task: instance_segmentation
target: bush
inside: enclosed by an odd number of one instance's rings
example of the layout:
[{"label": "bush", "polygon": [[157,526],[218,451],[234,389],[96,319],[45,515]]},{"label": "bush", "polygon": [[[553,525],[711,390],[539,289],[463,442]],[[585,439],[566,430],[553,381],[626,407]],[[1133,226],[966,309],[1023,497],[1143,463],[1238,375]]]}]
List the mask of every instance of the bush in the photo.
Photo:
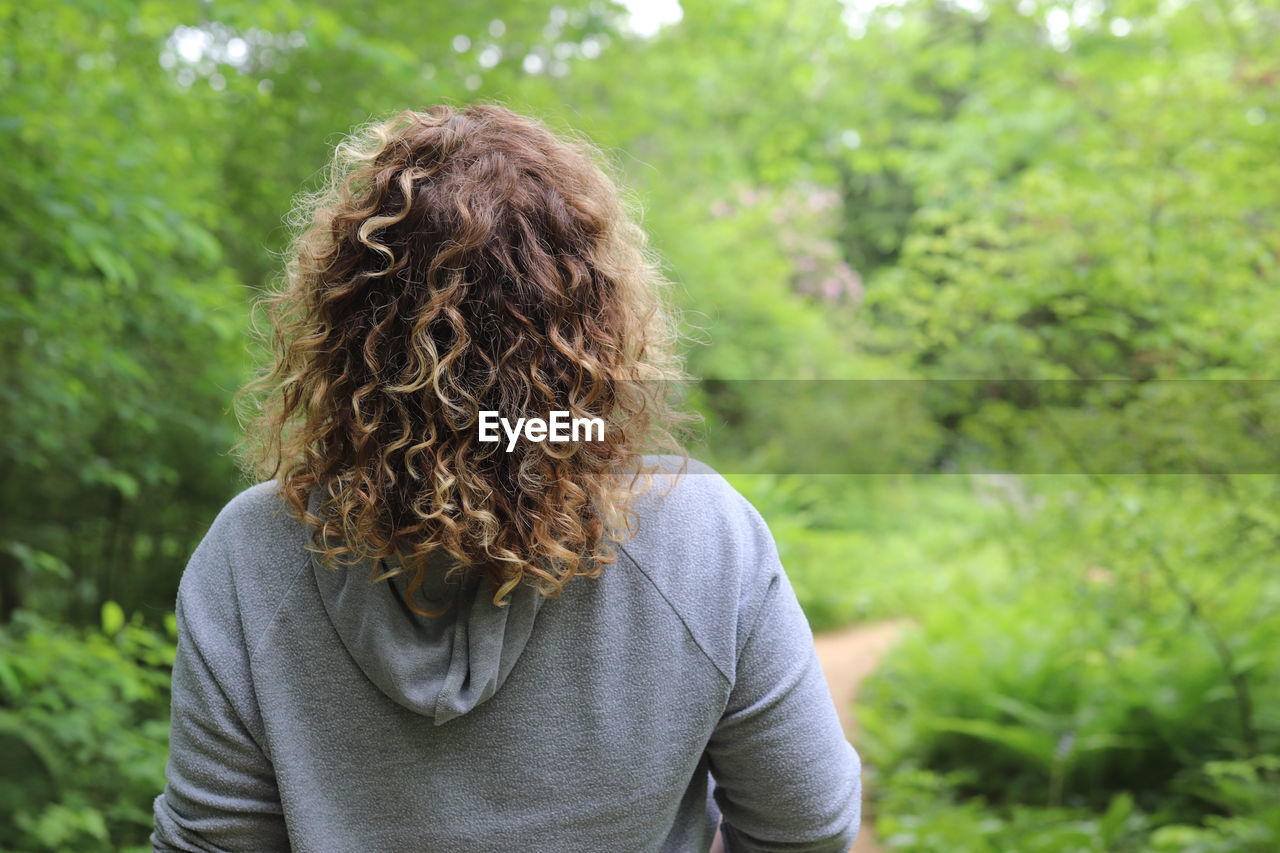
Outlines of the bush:
[{"label": "bush", "polygon": [[76,850],[80,851],[151,850],[147,841],[152,824],[151,800],[163,790],[168,740],[169,689],[176,628],[171,614],[162,633],[143,626],[139,614],[127,622],[120,608],[110,601],[103,609],[102,628],[83,630],[55,624],[21,610],[11,625],[0,627],[0,799],[8,815],[0,821],[0,847],[12,851]]},{"label": "bush", "polygon": [[778,546],[779,554],[814,632],[832,630],[860,621],[917,613],[931,601],[947,601],[962,590],[1008,571],[1007,560],[990,530],[1004,517],[999,508],[976,500],[970,483],[961,477],[856,475],[806,476],[802,475],[738,474],[728,478],[756,507],[769,524]]},{"label": "bush", "polygon": [[1275,535],[1254,509],[1269,504],[1274,479],[1253,477],[1219,490],[1199,480],[1164,483],[1120,479],[1043,481],[1008,550],[1017,557],[1009,575],[958,590],[951,599],[918,609],[923,625],[901,643],[860,693],[865,757],[882,772],[881,832],[899,849],[1014,850],[1126,850],[1131,833],[1143,841],[1131,849],[1242,851],[1278,849],[1276,755],[1280,753],[1280,656],[1271,619],[1280,585],[1268,567]]}]

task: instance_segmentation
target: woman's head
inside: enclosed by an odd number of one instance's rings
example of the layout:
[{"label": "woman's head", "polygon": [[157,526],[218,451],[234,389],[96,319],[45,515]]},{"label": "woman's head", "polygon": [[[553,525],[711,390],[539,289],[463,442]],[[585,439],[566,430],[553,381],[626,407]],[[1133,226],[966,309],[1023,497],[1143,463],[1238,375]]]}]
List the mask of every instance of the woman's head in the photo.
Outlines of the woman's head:
[{"label": "woman's head", "polygon": [[[324,188],[300,197],[291,220],[296,230],[280,289],[269,297],[273,364],[249,389],[264,392],[249,436],[256,475],[277,478],[294,509],[304,514],[313,489],[322,490],[316,545],[331,565],[388,556],[414,574],[409,595],[421,583],[428,553],[443,551],[485,575],[498,601],[522,581],[553,593],[576,574],[591,574],[614,558],[606,539],[622,532],[642,452],[655,441],[672,446],[670,431],[680,420],[666,398],[668,381],[679,376],[672,321],[657,289],[663,281],[638,228],[589,142],[555,135],[537,121],[487,103],[460,109],[440,105],[367,126],[340,144]],[[604,421],[604,440],[568,444],[521,441],[479,442],[479,412],[494,411],[511,423],[560,411]]]}]

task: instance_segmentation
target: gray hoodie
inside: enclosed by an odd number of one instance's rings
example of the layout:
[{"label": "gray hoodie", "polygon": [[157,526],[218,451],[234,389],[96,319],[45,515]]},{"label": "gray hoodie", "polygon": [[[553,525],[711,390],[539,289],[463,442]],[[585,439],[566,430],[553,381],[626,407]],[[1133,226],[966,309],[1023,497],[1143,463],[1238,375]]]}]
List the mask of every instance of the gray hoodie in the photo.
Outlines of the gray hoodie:
[{"label": "gray hoodie", "polygon": [[220,513],[183,574],[177,601],[179,640],[173,679],[171,747],[165,791],[155,800],[155,850],[444,851],[699,851],[708,849],[722,813],[729,851],[847,851],[856,833],[860,814],[860,765],[841,728],[804,619],[765,522],[748,502],[712,469],[694,463],[677,481],[664,476],[634,505],[640,527],[598,579],[574,578],[554,600],[520,587],[507,607],[497,608],[477,577],[429,589],[444,615],[421,617],[403,604],[401,578],[372,583],[373,564],[333,571],[306,549],[311,532],[287,513],[272,482],[242,492]]}]

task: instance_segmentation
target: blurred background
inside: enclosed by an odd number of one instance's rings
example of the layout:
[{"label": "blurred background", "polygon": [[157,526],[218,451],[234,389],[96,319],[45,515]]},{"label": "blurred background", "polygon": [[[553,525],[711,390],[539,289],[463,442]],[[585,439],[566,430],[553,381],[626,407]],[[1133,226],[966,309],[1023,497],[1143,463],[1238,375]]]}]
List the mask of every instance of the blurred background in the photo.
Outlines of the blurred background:
[{"label": "blurred background", "polygon": [[[733,0],[444,3],[122,0],[32,4],[2,0],[0,21],[0,848],[18,851],[147,849],[152,799],[163,787],[175,589],[185,562],[221,506],[244,486],[229,451],[239,435],[230,400],[258,360],[249,338],[249,302],[278,275],[291,196],[318,184],[335,143],[356,124],[406,108],[494,99],[601,144],[626,184],[686,312],[697,405],[728,437],[708,454],[767,517],[827,661],[855,665],[829,677],[867,767],[868,851],[1280,851],[1280,446],[1280,407],[1269,397],[1280,341],[1280,3],[1243,0]],[[785,434],[793,445],[815,421],[851,427],[814,465],[771,454],[767,431],[788,409],[806,421]],[[838,386],[835,406],[788,406],[787,394]]]}]

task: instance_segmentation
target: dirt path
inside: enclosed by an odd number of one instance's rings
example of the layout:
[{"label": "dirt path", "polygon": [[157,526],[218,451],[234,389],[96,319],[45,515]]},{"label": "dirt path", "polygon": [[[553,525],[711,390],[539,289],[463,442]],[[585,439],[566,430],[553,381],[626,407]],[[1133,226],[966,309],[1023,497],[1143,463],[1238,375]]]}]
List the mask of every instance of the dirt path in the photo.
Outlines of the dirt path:
[{"label": "dirt path", "polygon": [[[858,689],[863,679],[872,673],[882,657],[891,647],[908,624],[908,620],[891,620],[859,625],[839,631],[817,635],[814,642],[842,723],[852,742],[857,746],[856,721],[853,712]],[[851,853],[880,853],[881,848],[876,844],[870,823],[864,809],[864,823]]]}]

